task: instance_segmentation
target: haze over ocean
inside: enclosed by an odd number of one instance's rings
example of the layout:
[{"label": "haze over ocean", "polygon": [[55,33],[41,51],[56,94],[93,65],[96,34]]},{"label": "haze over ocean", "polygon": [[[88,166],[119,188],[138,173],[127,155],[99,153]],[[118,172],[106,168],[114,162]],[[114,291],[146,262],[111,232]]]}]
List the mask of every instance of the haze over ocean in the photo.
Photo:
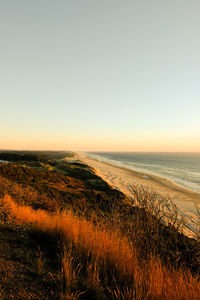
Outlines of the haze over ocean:
[{"label": "haze over ocean", "polygon": [[115,165],[124,167],[138,171],[146,172],[147,173],[164,177],[183,187],[187,188],[193,191],[200,193],[200,153],[159,153],[125,152],[87,152],[88,155],[98,160],[111,163]]}]

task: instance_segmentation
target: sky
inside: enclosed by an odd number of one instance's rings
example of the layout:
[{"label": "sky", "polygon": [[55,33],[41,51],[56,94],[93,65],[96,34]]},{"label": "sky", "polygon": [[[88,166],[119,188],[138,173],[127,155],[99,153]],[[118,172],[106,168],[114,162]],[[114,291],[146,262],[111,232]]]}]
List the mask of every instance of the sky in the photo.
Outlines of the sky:
[{"label": "sky", "polygon": [[0,149],[35,149],[93,151],[178,151],[200,152],[200,16],[200,0],[123,0],[0,0],[0,145]]}]

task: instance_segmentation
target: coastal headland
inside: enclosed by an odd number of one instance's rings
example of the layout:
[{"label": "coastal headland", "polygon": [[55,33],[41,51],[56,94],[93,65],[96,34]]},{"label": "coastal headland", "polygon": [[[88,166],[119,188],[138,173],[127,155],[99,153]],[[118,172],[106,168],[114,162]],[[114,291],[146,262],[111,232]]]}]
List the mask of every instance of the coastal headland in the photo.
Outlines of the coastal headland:
[{"label": "coastal headland", "polygon": [[[86,299],[90,300],[103,299],[146,299],[199,299],[200,288],[199,279],[199,242],[183,234],[182,225],[177,216],[172,204],[165,195],[181,197],[183,202],[190,204],[194,201],[198,201],[198,195],[175,185],[162,178],[137,172],[97,161],[78,153],[59,151],[0,151],[0,299]],[[132,203],[134,192],[140,205],[136,206]],[[155,195],[148,191],[148,188],[156,191]],[[129,189],[129,185],[133,186],[132,194]]]}]

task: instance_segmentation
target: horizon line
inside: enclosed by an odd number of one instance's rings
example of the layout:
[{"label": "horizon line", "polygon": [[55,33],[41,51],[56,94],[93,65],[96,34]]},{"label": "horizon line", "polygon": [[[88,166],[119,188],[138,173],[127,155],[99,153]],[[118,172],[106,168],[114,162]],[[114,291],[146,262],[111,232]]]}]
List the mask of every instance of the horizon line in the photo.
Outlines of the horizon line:
[{"label": "horizon line", "polygon": [[104,153],[108,152],[125,153],[196,153],[200,154],[200,151],[161,151],[157,150],[153,151],[137,150],[69,150],[59,149],[61,150],[55,149],[20,149],[6,148],[8,149],[2,148],[4,149],[0,149],[0,151],[30,151],[34,152],[40,151],[40,152],[44,151],[51,152],[88,152],[86,153],[93,152],[99,152]]}]

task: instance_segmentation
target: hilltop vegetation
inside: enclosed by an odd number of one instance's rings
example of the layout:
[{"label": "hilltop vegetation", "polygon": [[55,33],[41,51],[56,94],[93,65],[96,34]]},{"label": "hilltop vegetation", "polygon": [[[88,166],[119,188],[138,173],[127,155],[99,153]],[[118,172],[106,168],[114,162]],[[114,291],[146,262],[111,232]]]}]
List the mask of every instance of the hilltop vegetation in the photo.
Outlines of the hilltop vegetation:
[{"label": "hilltop vegetation", "polygon": [[[0,274],[0,299],[177,299],[199,299],[200,292],[199,271],[199,244],[196,240],[187,238],[181,233],[182,221],[178,219],[176,209],[170,199],[165,199],[156,194],[141,187],[132,187],[133,196],[136,206],[122,193],[112,188],[94,173],[92,169],[73,158],[73,153],[59,152],[0,152],[0,160],[6,160],[13,163],[0,163]],[[70,156],[70,160],[63,159]]]}]

